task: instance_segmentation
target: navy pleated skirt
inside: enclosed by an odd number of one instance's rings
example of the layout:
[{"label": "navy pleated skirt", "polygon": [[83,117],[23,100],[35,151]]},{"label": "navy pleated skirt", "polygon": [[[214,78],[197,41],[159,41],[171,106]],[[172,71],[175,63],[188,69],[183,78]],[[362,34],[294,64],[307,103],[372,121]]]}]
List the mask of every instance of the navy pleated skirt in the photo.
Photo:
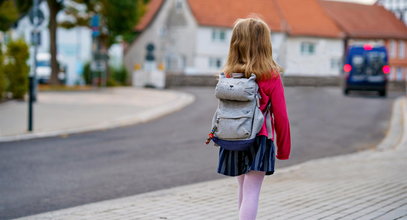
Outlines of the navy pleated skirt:
[{"label": "navy pleated skirt", "polygon": [[218,173],[228,176],[238,176],[247,173],[252,170],[259,171],[264,171],[267,175],[271,175],[274,173],[275,161],[275,148],[274,144],[272,140],[263,135],[256,136],[255,144],[247,151],[234,151],[226,150],[222,148],[219,149]]}]

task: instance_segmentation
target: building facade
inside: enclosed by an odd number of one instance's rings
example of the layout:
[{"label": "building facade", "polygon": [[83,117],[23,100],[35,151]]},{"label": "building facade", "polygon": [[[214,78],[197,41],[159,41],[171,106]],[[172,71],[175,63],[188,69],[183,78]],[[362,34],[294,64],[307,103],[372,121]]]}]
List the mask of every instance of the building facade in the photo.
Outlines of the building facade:
[{"label": "building facade", "polygon": [[[350,3],[327,1],[321,1],[321,4],[330,16],[344,32],[346,36],[344,40],[344,45],[366,44],[379,45],[387,47],[390,69],[390,74],[389,79],[395,81],[403,81],[407,80],[407,58],[406,54],[407,44],[407,28],[405,24],[399,20],[394,14],[387,10],[381,5],[367,5]],[[397,2],[395,0],[391,2]]]},{"label": "building facade", "polygon": [[[355,31],[346,29],[332,14],[327,12],[329,7],[321,0],[259,0],[254,2],[249,0],[241,0],[237,2],[230,0],[219,1],[215,0],[152,0],[148,6],[148,11],[136,28],[139,35],[127,48],[124,57],[124,62],[128,70],[132,72],[134,68],[142,68],[146,55],[146,46],[150,43],[155,45],[155,57],[158,65],[163,66],[167,73],[186,74],[215,74],[221,71],[227,57],[233,24],[236,19],[255,15],[263,19],[269,26],[271,31],[270,35],[272,42],[274,59],[283,67],[283,74],[288,75],[313,76],[338,76],[342,71],[343,58],[348,44],[357,42],[357,40],[370,40],[364,37],[355,37]],[[404,42],[403,37],[398,37],[399,31],[389,30],[389,36],[375,36],[370,39],[378,41],[385,45],[391,39],[398,39]],[[401,35],[407,32],[406,28],[401,31]],[[354,3],[343,3],[349,5],[353,7]],[[350,12],[354,14],[359,12]]]}]

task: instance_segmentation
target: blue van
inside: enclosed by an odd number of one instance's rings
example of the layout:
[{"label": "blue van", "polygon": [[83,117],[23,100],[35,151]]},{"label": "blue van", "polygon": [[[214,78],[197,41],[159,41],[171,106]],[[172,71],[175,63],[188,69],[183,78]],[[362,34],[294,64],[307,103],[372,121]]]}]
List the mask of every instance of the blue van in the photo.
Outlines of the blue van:
[{"label": "blue van", "polygon": [[386,48],[383,46],[378,46],[374,47],[370,45],[366,44],[362,46],[350,46],[345,59],[345,63],[343,67],[344,75],[344,86],[343,91],[345,95],[349,94],[349,91],[354,90],[360,90],[377,91],[380,96],[386,96],[387,90],[388,75],[390,72],[390,68],[388,64],[388,57]]}]

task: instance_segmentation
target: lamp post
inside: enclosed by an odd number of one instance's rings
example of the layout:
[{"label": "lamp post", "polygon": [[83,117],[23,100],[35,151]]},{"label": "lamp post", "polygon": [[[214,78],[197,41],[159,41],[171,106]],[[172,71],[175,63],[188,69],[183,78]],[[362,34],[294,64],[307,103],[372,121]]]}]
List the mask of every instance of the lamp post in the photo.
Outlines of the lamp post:
[{"label": "lamp post", "polygon": [[30,21],[34,28],[33,29],[31,33],[31,42],[34,48],[32,72],[30,73],[29,80],[29,91],[28,114],[28,131],[32,131],[33,129],[33,102],[35,101],[36,97],[36,91],[35,93],[37,81],[36,73],[37,61],[38,45],[40,44],[41,40],[41,33],[39,29],[39,27],[42,23],[44,20],[44,15],[41,10],[40,12],[39,5],[39,0],[33,0],[33,8],[30,14],[29,15]]}]

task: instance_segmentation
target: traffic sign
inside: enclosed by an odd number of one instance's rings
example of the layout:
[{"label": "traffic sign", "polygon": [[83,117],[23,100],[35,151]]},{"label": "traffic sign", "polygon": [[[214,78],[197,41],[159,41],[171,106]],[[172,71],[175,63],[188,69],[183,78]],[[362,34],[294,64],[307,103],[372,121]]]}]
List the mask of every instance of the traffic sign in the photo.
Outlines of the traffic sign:
[{"label": "traffic sign", "polygon": [[104,63],[99,61],[92,61],[91,64],[91,70],[95,72],[102,72],[106,70]]},{"label": "traffic sign", "polygon": [[34,32],[36,31],[32,31],[31,34],[31,44],[34,45],[38,46],[41,45],[41,33],[40,31]]},{"label": "traffic sign", "polygon": [[95,37],[93,38],[100,36],[100,17],[99,15],[95,15],[91,17],[90,24],[92,31],[92,37]]},{"label": "traffic sign", "polygon": [[44,13],[43,13],[41,9],[37,8],[36,13],[34,11],[34,6],[33,9],[30,10],[29,15],[29,20],[32,25],[36,26],[40,26],[43,22],[45,19]]}]

